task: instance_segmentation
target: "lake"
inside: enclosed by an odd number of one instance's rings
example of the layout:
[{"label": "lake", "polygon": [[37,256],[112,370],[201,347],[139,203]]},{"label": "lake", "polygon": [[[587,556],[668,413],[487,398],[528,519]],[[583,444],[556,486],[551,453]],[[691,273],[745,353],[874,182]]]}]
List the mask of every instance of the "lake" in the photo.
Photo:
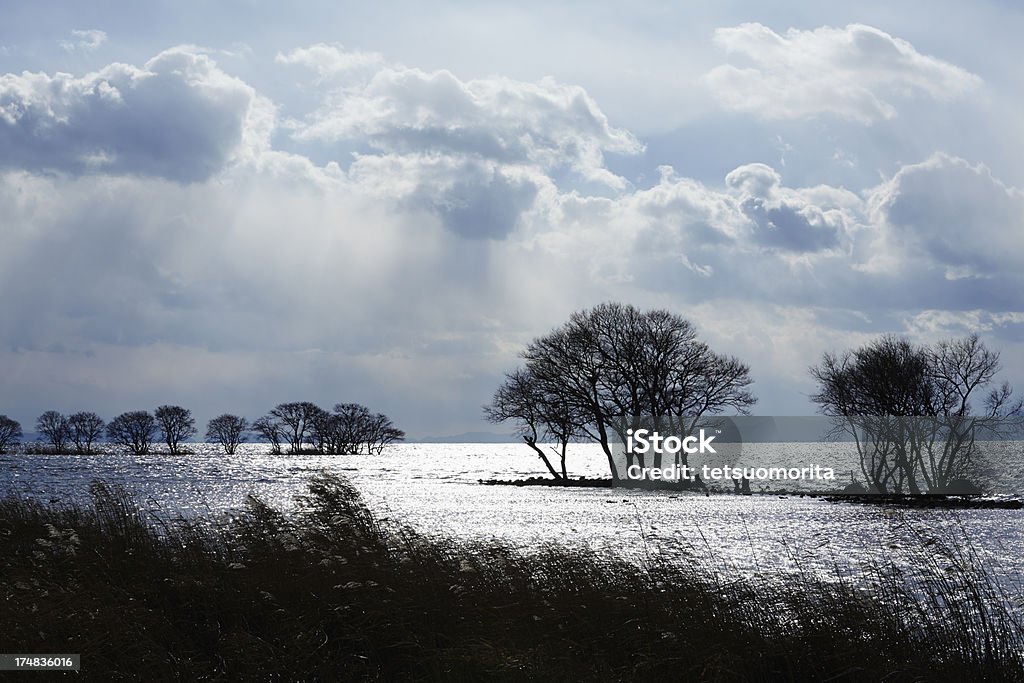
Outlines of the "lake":
[{"label": "lake", "polygon": [[[145,508],[165,517],[178,515],[216,518],[241,508],[250,493],[281,509],[294,509],[294,495],[304,492],[309,476],[324,470],[350,477],[378,513],[428,534],[438,533],[469,540],[496,538],[524,548],[548,542],[582,546],[635,559],[654,554],[703,558],[724,571],[812,572],[827,577],[858,572],[867,561],[904,563],[903,549],[922,546],[922,539],[969,541],[1007,588],[1016,589],[1024,568],[1024,511],[993,509],[959,510],[903,509],[827,502],[821,499],[771,495],[747,496],[589,488],[483,486],[479,479],[512,479],[545,475],[541,461],[523,444],[407,444],[392,445],[382,456],[270,455],[265,444],[245,444],[235,456],[226,456],[210,444],[189,444],[197,453],[181,457],[112,455],[80,456],[0,455],[0,494],[13,493],[47,502],[86,501],[91,480],[123,484]],[[818,463],[836,468],[839,486],[847,483],[857,460],[850,443],[747,444],[743,464],[757,466],[788,462]],[[998,496],[1019,490],[1024,448],[1019,441],[992,445],[999,450],[993,481]],[[607,476],[606,459],[595,444],[570,445],[570,475]],[[814,483],[786,482],[791,490],[809,489]]]}]

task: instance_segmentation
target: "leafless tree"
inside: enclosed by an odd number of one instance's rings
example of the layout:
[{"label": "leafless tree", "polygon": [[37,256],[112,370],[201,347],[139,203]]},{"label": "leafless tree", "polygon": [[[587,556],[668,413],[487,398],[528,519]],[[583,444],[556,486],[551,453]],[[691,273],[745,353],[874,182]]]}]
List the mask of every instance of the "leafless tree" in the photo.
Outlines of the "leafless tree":
[{"label": "leafless tree", "polygon": [[282,454],[282,440],[284,436],[284,431],[282,426],[278,420],[270,415],[266,415],[255,420],[252,424],[252,429],[258,433],[267,441],[271,444],[271,453],[276,454]]},{"label": "leafless tree", "polygon": [[92,454],[94,450],[94,444],[102,438],[106,424],[99,415],[93,412],[82,411],[72,415],[67,419],[70,438],[78,454]]},{"label": "leafless tree", "polygon": [[342,451],[340,417],[322,409],[318,409],[312,420],[311,437],[317,450],[321,453],[328,454],[336,454]]},{"label": "leafless tree", "polygon": [[10,418],[6,415],[0,415],[0,453],[5,453],[19,445],[20,439],[23,435],[20,423]]},{"label": "leafless tree", "polygon": [[[654,428],[666,428],[677,433],[690,433],[703,418],[730,410],[745,414],[757,400],[748,389],[752,383],[748,367],[737,359],[716,353],[708,345],[698,340],[693,325],[679,315],[661,309],[643,312],[630,305],[607,303],[573,314],[567,323],[530,343],[522,355],[526,363],[524,370],[547,404],[576,417],[578,431],[600,443],[608,461],[613,480],[619,480],[612,449],[614,442],[624,443],[626,430],[637,426],[640,419],[648,420]],[[656,455],[654,466],[660,466],[660,455]]]},{"label": "leafless tree", "polygon": [[372,416],[367,407],[356,403],[339,403],[334,406],[333,410],[334,414],[332,422],[336,431],[336,437],[338,445],[338,452],[344,454],[357,454],[361,451],[367,426]]},{"label": "leafless tree", "polygon": [[182,441],[186,441],[197,433],[194,419],[190,410],[179,406],[164,405],[157,408],[154,412],[155,418],[161,432],[163,441],[168,447],[170,453],[176,455],[181,452],[179,445]]},{"label": "leafless tree", "polygon": [[380,455],[386,446],[399,441],[403,441],[405,437],[405,432],[397,428],[386,415],[379,413],[372,415],[367,423],[364,437],[368,453]]},{"label": "leafless tree", "polygon": [[290,441],[290,449],[292,453],[300,453],[307,436],[312,429],[320,408],[311,402],[291,402],[280,404],[270,411],[268,416],[280,424],[284,433]]},{"label": "leafless tree", "polygon": [[245,418],[230,414],[223,414],[208,421],[206,433],[206,439],[221,445],[227,455],[234,455],[238,446],[245,441],[245,433],[248,428],[248,423]]},{"label": "leafless tree", "polygon": [[130,411],[117,416],[107,425],[107,436],[112,442],[130,450],[134,455],[144,455],[149,453],[151,448],[153,439],[158,430],[156,419],[147,411]]},{"label": "leafless tree", "polygon": [[[575,437],[580,435],[582,416],[556,394],[547,394],[542,390],[541,385],[526,369],[518,369],[506,375],[506,379],[496,391],[490,404],[484,407],[485,416],[492,422],[499,423],[511,420],[515,422],[525,443],[537,454],[553,478],[564,481],[568,480],[566,460],[568,443]],[[557,444],[555,454],[560,460],[560,472],[554,468],[541,444],[550,440]]]},{"label": "leafless tree", "polygon": [[382,414],[374,414],[365,406],[355,403],[339,403],[334,406],[333,412],[318,414],[314,422],[314,436],[320,452],[336,454],[381,454],[386,446],[394,442],[404,439],[404,432],[396,428],[388,417]]},{"label": "leafless tree", "polygon": [[[943,341],[931,346],[914,344],[905,338],[888,335],[839,355],[828,353],[809,371],[818,384],[818,392],[811,397],[823,414],[835,417],[835,433],[851,435],[857,447],[863,475],[874,491],[885,493],[945,492],[967,476],[973,464],[977,435],[982,432],[999,430],[1002,418],[1021,412],[1021,402],[1012,400],[1012,390],[1006,382],[982,395],[993,382],[1000,369],[999,354],[987,348],[977,335]],[[980,412],[974,412],[978,399],[981,404]]]},{"label": "leafless tree", "polygon": [[57,411],[51,410],[45,412],[37,418],[36,427],[36,431],[46,437],[52,448],[55,453],[65,453],[66,447],[69,436],[69,428],[67,418]]}]

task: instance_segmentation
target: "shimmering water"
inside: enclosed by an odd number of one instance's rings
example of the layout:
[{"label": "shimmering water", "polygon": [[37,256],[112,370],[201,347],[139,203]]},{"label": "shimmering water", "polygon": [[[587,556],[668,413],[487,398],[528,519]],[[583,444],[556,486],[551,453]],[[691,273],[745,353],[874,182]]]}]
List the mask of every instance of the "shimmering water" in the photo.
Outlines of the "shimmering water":
[{"label": "shimmering water", "polygon": [[[479,479],[512,479],[545,474],[539,459],[523,444],[401,444],[378,456],[273,456],[264,445],[246,445],[235,456],[226,456],[207,444],[195,444],[195,456],[0,456],[0,494],[10,492],[56,502],[87,499],[89,483],[95,479],[124,484],[144,506],[163,515],[219,515],[241,507],[250,493],[279,508],[290,509],[311,475],[322,470],[349,476],[379,513],[428,533],[441,533],[465,539],[498,538],[525,548],[546,542],[582,545],[634,558],[650,554],[697,554],[740,572],[756,570],[813,571],[829,576],[858,570],[865,562],[900,558],[899,547],[920,543],[915,534],[971,542],[1005,581],[1013,585],[1024,572],[1024,512],[1005,510],[896,510],[881,507],[830,503],[820,499],[769,495],[742,496],[579,488],[482,486]],[[847,444],[749,444],[744,452],[745,465],[758,466],[778,463],[783,448],[791,461],[826,463],[843,473],[837,484],[845,484],[856,462]],[[596,445],[571,446],[570,474],[605,477],[607,463]],[[1005,466],[1001,487],[1011,490],[1024,468]],[[1003,462],[1020,462],[1017,445]]]}]

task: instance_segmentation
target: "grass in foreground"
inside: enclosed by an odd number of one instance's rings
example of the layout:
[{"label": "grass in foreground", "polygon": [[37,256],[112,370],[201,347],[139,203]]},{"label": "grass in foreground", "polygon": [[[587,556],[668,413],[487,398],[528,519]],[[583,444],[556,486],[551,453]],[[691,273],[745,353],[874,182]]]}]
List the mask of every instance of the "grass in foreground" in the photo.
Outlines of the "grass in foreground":
[{"label": "grass in foreground", "polygon": [[888,680],[1024,680],[1024,631],[978,559],[968,552],[933,544],[920,548],[919,575],[911,582],[894,567],[875,569],[868,592],[847,582],[736,578],[700,563],[687,566],[650,561],[645,567],[553,546],[525,554],[496,543],[470,544],[421,537],[409,529],[383,523],[365,507],[356,488],[341,478],[322,476],[313,480],[296,516],[287,517],[251,498],[247,512],[225,527],[153,523],[124,492],[96,483],[91,508],[54,509],[17,499],[0,500],[0,652],[75,652],[83,654],[82,674],[94,680],[526,680]]}]

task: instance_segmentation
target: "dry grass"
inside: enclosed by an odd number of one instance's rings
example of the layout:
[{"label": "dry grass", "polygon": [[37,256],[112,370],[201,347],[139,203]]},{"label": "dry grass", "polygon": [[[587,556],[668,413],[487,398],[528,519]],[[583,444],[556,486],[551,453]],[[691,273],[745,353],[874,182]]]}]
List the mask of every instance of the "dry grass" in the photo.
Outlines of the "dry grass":
[{"label": "dry grass", "polygon": [[149,519],[123,490],[95,484],[92,507],[55,509],[12,498],[0,502],[0,652],[81,652],[85,677],[98,680],[556,680],[861,681],[981,680],[1024,681],[1024,631],[981,561],[969,550],[920,539],[913,579],[895,565],[875,566],[868,584],[814,579],[727,578],[734,574],[699,561],[687,564],[650,560],[644,567],[552,545],[526,554],[497,543],[470,544],[422,537],[410,529],[381,523],[346,479],[323,476],[313,479],[296,515],[287,517],[252,498],[246,512],[227,525]]}]

